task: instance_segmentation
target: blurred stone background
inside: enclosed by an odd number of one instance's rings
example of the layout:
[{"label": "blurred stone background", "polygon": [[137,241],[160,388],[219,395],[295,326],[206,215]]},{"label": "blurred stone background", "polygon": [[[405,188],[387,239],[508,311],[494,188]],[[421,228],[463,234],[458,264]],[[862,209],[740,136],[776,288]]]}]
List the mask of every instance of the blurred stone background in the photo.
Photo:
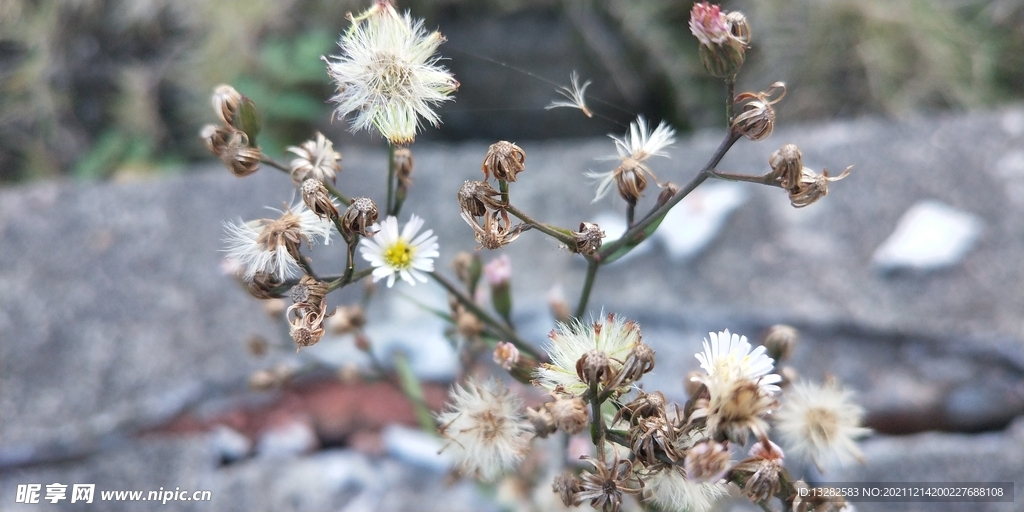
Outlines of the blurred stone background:
[{"label": "blurred stone background", "polygon": [[[414,418],[403,398],[385,384],[340,378],[331,368],[368,365],[349,338],[333,338],[295,355],[282,325],[220,271],[221,221],[257,217],[295,196],[288,177],[269,168],[241,181],[226,173],[196,140],[199,126],[212,120],[207,94],[216,83],[231,82],[257,102],[270,128],[260,142],[271,155],[322,128],[344,153],[340,189],[383,198],[384,147],[378,137],[345,132],[345,123],[329,120],[328,85],[318,56],[331,52],[345,13],[362,3],[146,1],[10,2],[0,3],[0,167],[7,184],[0,194],[0,509],[14,508],[14,488],[23,483],[96,483],[98,490],[210,489],[214,503],[174,502],[179,510],[509,510],[511,493],[449,482],[434,441],[413,431]],[[700,188],[635,256],[603,270],[590,305],[638,319],[659,360],[646,385],[681,400],[683,379],[706,332],[726,328],[754,337],[776,322],[792,323],[804,333],[793,363],[808,378],[833,374],[857,392],[876,434],[864,442],[867,464],[811,475],[819,481],[1011,481],[1024,493],[1024,202],[1024,109],[1021,105],[1023,2],[766,2],[730,4],[750,15],[756,44],[739,83],[752,90],[784,78],[791,92],[779,106],[779,129],[765,142],[740,141],[721,164],[734,172],[764,173],[768,155],[782,143],[797,143],[814,169],[856,167],[817,205],[794,211],[781,190],[712,182]],[[540,219],[568,227],[594,219],[611,231],[624,209],[617,199],[591,203],[593,186],[582,173],[605,168],[614,148],[604,133],[620,133],[636,113],[673,122],[683,133],[667,159],[650,162],[660,179],[684,183],[721,140],[719,84],[701,77],[686,22],[690,3],[495,1],[478,3],[430,1],[403,4],[450,39],[442,48],[462,85],[439,130],[427,130],[413,148],[418,168],[404,215],[416,212],[440,235],[442,273],[455,253],[475,247],[453,196],[464,179],[476,179],[487,145],[500,137],[516,141],[527,151],[527,170],[513,188],[513,200]],[[426,381],[428,401],[438,407],[456,370],[444,324],[415,304],[445,305],[444,292],[432,285],[382,291],[372,305],[369,335],[381,357],[401,350]],[[528,232],[504,251],[513,260],[516,323],[528,339],[541,341],[553,324],[545,303],[554,284],[574,303],[585,265],[538,233]],[[555,87],[522,71],[562,84],[573,69],[594,82],[587,95],[605,119],[588,120],[572,109],[544,111]],[[858,504],[858,510],[1020,510],[1018,503]],[[264,393],[247,390],[252,372],[284,365],[305,375],[284,388]],[[312,253],[327,272],[340,267],[341,254],[333,243]],[[154,504],[105,502],[103,510],[149,510]],[[264,339],[272,349],[258,358],[247,349],[252,339]],[[66,502],[25,506],[25,510],[76,508]],[[357,290],[346,290],[331,301],[356,301]],[[908,220],[924,204],[931,213]]]}]

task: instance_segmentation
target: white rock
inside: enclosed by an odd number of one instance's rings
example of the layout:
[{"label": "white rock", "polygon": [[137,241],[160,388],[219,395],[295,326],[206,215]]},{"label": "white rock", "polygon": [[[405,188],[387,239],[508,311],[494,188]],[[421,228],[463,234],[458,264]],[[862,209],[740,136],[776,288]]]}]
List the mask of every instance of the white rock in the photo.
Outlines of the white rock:
[{"label": "white rock", "polygon": [[270,428],[263,433],[258,440],[256,448],[257,455],[262,458],[276,458],[291,457],[314,451],[318,446],[318,440],[310,425],[304,422],[296,420]]},{"label": "white rock", "polygon": [[384,428],[382,432],[383,441],[388,454],[393,457],[406,463],[441,472],[447,471],[453,465],[450,459],[442,450],[444,444],[437,436],[416,429],[394,424]]},{"label": "white rock", "polygon": [[247,456],[252,448],[252,443],[246,436],[235,430],[225,425],[219,425],[210,432],[209,437],[209,441],[224,461],[235,461]]},{"label": "white rock", "polygon": [[710,183],[698,187],[670,211],[654,235],[664,244],[670,258],[676,261],[688,259],[698,254],[718,235],[731,213],[746,201],[746,189],[743,185],[735,183]]},{"label": "white rock", "polygon": [[880,270],[904,268],[926,271],[956,265],[970,251],[983,229],[983,222],[975,215],[956,210],[949,206],[934,200],[926,200],[913,205],[900,219],[894,231],[876,250],[871,261]]}]

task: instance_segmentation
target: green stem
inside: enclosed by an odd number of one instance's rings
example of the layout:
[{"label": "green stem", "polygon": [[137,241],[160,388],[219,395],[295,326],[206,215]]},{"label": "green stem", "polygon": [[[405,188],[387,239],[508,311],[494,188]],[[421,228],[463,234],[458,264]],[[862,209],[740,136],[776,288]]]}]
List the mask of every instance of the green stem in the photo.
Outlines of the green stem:
[{"label": "green stem", "polygon": [[727,129],[731,131],[731,127],[734,111],[736,75],[733,75],[725,79],[727,92],[726,103],[726,109]]},{"label": "green stem", "polygon": [[332,280],[328,281],[328,292],[330,292],[343,287],[351,283],[360,281],[362,279],[372,274],[373,268],[369,268],[352,274],[347,273]]},{"label": "green stem", "polygon": [[637,242],[635,238],[643,233],[646,228],[661,218],[678,203],[709,177],[709,169],[714,169],[727,152],[740,137],[740,135],[729,132],[713,155],[699,173],[664,204],[654,209],[628,230],[617,240],[604,247],[595,257],[600,262],[628,243]]},{"label": "green stem", "polygon": [[593,421],[591,427],[592,442],[597,448],[598,454],[601,461],[605,460],[606,453],[605,446],[606,432],[603,415],[601,411],[601,403],[598,392],[598,387],[596,382],[591,382],[589,391],[591,410]]},{"label": "green stem", "polygon": [[588,258],[588,265],[584,283],[578,303],[574,315],[577,320],[580,320],[586,311],[589,300],[600,264],[596,259]]},{"label": "green stem", "polygon": [[502,204],[506,205],[510,205],[510,201],[509,190],[507,181],[503,180],[498,180],[499,187],[499,191],[501,195]]},{"label": "green stem", "polygon": [[575,248],[575,240],[570,231],[560,228],[539,222],[517,208],[511,205],[506,205],[506,210],[513,215],[534,228],[554,238],[560,242],[571,248]]},{"label": "green stem", "polygon": [[626,217],[627,223],[627,227],[632,227],[634,223],[635,217],[635,213],[636,201],[629,201],[627,205]]},{"label": "green stem", "polygon": [[706,170],[711,177],[728,181],[747,182],[768,185],[781,186],[776,182],[776,178],[770,173],[759,176],[738,174],[723,172],[713,169]]},{"label": "green stem", "polygon": [[521,351],[541,362],[547,361],[543,356],[528,343],[522,339],[502,322],[483,309],[474,301],[459,289],[445,277],[436,271],[429,274],[432,278],[440,284],[465,307],[472,313],[494,330],[497,337],[512,343]]},{"label": "green stem", "polygon": [[404,353],[396,353],[393,358],[395,370],[402,390],[412,403],[418,420],[422,429],[427,432],[432,433],[436,433],[437,427],[432,414],[426,405],[425,398],[421,384],[418,378],[412,370]]},{"label": "green stem", "polygon": [[396,176],[396,168],[394,160],[395,145],[389,143],[388,162],[387,191],[387,196],[386,209],[387,215],[393,215],[397,216],[395,209],[394,191]]}]

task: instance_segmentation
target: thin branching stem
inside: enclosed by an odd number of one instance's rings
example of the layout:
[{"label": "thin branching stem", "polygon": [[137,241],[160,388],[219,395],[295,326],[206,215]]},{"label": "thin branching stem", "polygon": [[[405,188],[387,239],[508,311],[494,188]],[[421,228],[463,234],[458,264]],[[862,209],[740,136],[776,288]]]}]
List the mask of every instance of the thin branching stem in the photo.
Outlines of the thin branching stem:
[{"label": "thin branching stem", "polygon": [[521,339],[518,335],[501,321],[482,308],[443,275],[436,271],[429,274],[432,278],[440,284],[465,307],[482,321],[491,327],[499,338],[512,343],[521,351],[541,362],[546,361],[544,357],[526,341]]},{"label": "thin branching stem", "polygon": [[532,227],[552,237],[571,248],[575,246],[575,240],[571,231],[539,222],[517,208],[507,203],[505,208],[510,213]]},{"label": "thin branching stem", "polygon": [[732,75],[725,79],[726,87],[727,91],[726,96],[726,120],[727,129],[731,130],[731,127],[734,115],[735,90],[736,76]]},{"label": "thin branching stem", "polygon": [[395,145],[389,143],[388,162],[387,189],[387,195],[386,210],[388,215],[393,215],[397,216],[396,208],[395,193],[396,167],[394,157],[395,149]]},{"label": "thin branching stem", "polygon": [[741,136],[728,132],[718,148],[701,171],[664,204],[654,209],[628,230],[617,240],[602,248],[595,259],[602,261],[617,251],[628,243],[640,242],[638,237],[642,237],[645,229],[655,222],[661,219],[670,210],[710,176],[708,170],[715,168],[727,152]]},{"label": "thin branching stem", "polygon": [[598,261],[592,258],[588,258],[588,267],[580,297],[574,315],[576,319],[580,320],[585,313],[597,274],[600,265]]},{"label": "thin branching stem", "polygon": [[404,353],[396,353],[393,358],[394,362],[394,367],[401,387],[403,391],[413,404],[416,415],[421,427],[425,432],[432,433],[436,433],[437,426],[432,414],[426,404],[422,386],[420,381],[413,371]]}]

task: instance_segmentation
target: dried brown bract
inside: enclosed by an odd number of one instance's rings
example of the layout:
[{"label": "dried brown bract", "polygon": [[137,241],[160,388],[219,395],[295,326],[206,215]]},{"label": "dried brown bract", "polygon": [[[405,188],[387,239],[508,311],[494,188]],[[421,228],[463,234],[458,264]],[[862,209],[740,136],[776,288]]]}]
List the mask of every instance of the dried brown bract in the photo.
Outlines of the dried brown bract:
[{"label": "dried brown bract", "polygon": [[458,195],[458,199],[462,213],[477,217],[484,216],[488,210],[496,210],[503,209],[504,205],[500,198],[500,192],[496,190],[486,181],[479,181],[467,180],[460,188]]},{"label": "dried brown bract", "polygon": [[525,166],[525,152],[515,144],[507,141],[499,141],[489,147],[482,166],[483,173],[486,180],[490,179],[492,173],[497,180],[514,182],[518,173],[523,171]]},{"label": "dried brown bract", "polygon": [[491,250],[501,248],[517,239],[525,226],[521,223],[513,226],[506,210],[495,210],[486,213],[482,226],[466,211],[461,212],[462,218],[474,229],[476,241],[480,244],[476,249],[478,250],[484,248]]},{"label": "dried brown bract", "polygon": [[[753,141],[763,140],[771,134],[774,128],[775,116],[773,105],[781,100],[786,95],[786,88],[784,82],[775,82],[765,91],[756,93],[746,92],[739,94],[735,99],[736,103],[745,102],[738,113],[732,121],[731,127],[733,134],[742,135]],[[776,91],[781,91],[778,96],[772,99]]]},{"label": "dried brown bract", "polygon": [[606,235],[597,224],[588,222],[581,222],[579,230],[574,233],[575,249],[576,252],[584,255],[593,255],[601,248],[603,239]]},{"label": "dried brown bract", "polygon": [[592,507],[601,509],[605,512],[618,512],[621,508],[623,495],[636,495],[642,491],[643,484],[633,472],[633,463],[629,460],[616,457],[609,457],[607,463],[585,455],[582,459],[594,466],[594,472],[584,471],[581,475],[582,480],[579,491],[575,493],[574,499],[580,502],[589,500]]},{"label": "dried brown bract", "polygon": [[341,220],[342,226],[348,236],[355,234],[360,234],[367,237],[373,236],[376,232],[373,227],[378,218],[378,210],[376,205],[371,199],[364,197],[358,197],[352,199]]},{"label": "dried brown bract", "polygon": [[410,149],[406,147],[395,148],[392,159],[395,171],[395,174],[401,185],[407,188],[412,185],[411,177],[414,167],[414,162],[412,153]]},{"label": "dried brown bract", "polygon": [[212,96],[212,103],[215,111],[225,126],[231,126],[241,103],[243,101],[243,97],[236,89],[229,85],[223,84],[216,87]]},{"label": "dried brown bract", "polygon": [[319,217],[324,218],[333,219],[338,217],[339,213],[324,183],[314,178],[310,178],[302,181],[301,192],[303,201],[309,209]]},{"label": "dried brown bract", "polygon": [[225,126],[208,125],[201,131],[201,137],[210,151],[220,159],[232,174],[238,177],[245,177],[257,171],[259,167],[261,152],[259,148],[250,146],[248,137],[244,132]]},{"label": "dried brown bract", "polygon": [[822,174],[819,174],[809,168],[803,167],[800,180],[794,189],[789,190],[789,195],[792,206],[798,208],[807,207],[828,194],[828,182],[838,181],[849,175],[852,166],[845,169],[838,177],[830,177],[827,170],[823,170]]},{"label": "dried brown bract", "polygon": [[769,163],[772,170],[771,176],[778,182],[782,188],[789,190],[795,189],[798,185],[801,179],[803,167],[802,158],[802,153],[796,145],[792,144],[786,144],[779,149],[772,153],[769,159]]},{"label": "dried brown bract", "polygon": [[324,309],[326,305],[325,300],[317,304],[303,302],[294,304],[288,308],[286,315],[289,322],[289,333],[297,346],[297,351],[304,347],[312,346],[319,342],[325,332],[323,322],[325,315]]}]

